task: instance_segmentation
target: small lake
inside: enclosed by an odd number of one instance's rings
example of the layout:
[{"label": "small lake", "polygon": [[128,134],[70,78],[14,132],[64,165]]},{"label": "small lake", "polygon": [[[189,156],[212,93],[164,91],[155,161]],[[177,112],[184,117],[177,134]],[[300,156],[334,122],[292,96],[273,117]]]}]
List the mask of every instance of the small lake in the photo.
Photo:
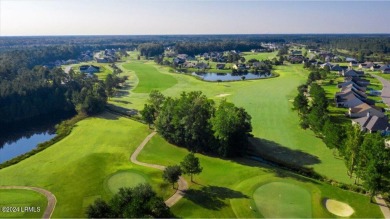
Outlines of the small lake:
[{"label": "small lake", "polygon": [[0,163],[2,163],[18,156],[26,153],[34,149],[39,144],[48,141],[56,136],[55,131],[55,125],[59,123],[64,120],[71,118],[75,113],[64,113],[57,115],[43,116],[33,119],[17,123],[7,126],[7,130],[0,130]]},{"label": "small lake", "polygon": [[15,142],[9,143],[4,144],[0,150],[0,163],[2,163],[13,158],[26,153],[34,149],[40,143],[42,143],[51,139],[55,137],[55,133],[54,133],[50,131],[46,131],[48,132],[33,134],[32,136],[26,137],[22,137]]},{"label": "small lake", "polygon": [[248,73],[244,74],[218,73],[197,73],[193,72],[192,75],[201,78],[202,80],[209,81],[241,81],[243,76],[245,77],[244,81],[245,80],[255,79],[268,78],[272,76],[273,75],[269,73],[263,74],[258,74]]}]

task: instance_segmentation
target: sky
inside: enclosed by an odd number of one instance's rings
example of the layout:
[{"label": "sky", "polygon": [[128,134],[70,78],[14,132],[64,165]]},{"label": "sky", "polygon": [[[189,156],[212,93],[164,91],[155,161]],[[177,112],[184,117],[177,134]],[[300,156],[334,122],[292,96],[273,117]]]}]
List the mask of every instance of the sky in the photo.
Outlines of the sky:
[{"label": "sky", "polygon": [[390,33],[390,0],[380,1],[297,1],[293,0],[281,1],[254,0],[250,1],[236,0],[225,1],[221,0],[122,0],[0,0],[0,36],[70,35],[143,35],[166,34],[274,34],[297,33]]}]

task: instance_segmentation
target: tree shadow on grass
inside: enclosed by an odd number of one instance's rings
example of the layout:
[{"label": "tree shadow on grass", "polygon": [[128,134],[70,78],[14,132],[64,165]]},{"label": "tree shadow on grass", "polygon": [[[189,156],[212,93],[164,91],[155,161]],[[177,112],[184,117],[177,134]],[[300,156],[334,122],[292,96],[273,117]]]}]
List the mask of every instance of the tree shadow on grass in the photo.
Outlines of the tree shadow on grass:
[{"label": "tree shadow on grass", "polygon": [[125,116],[133,116],[138,114],[138,110],[134,109],[130,109],[119,106],[112,104],[109,103],[106,105],[106,109],[109,111],[115,113],[113,112],[121,114]]},{"label": "tree shadow on grass", "polygon": [[213,186],[203,186],[200,190],[194,189],[188,189],[183,197],[202,207],[207,209],[214,210],[219,210],[228,205],[223,201],[227,199],[242,198],[249,198],[249,197],[238,191],[233,190],[225,187]]},{"label": "tree shadow on grass", "polygon": [[284,163],[289,164],[296,166],[304,166],[318,164],[322,162],[317,156],[304,152],[305,151],[291,149],[269,140],[257,138],[250,138],[250,142],[251,144],[249,150],[255,154],[259,155],[264,158],[268,160],[273,160]]}]

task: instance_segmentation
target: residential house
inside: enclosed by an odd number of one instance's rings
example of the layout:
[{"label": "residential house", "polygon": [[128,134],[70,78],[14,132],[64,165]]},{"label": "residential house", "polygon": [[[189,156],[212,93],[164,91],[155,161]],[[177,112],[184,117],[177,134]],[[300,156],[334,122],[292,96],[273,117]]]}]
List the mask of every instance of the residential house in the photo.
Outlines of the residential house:
[{"label": "residential house", "polygon": [[347,69],[349,70],[339,72],[340,75],[346,77],[359,77],[364,76],[364,72],[362,71],[358,71],[351,69]]},{"label": "residential house", "polygon": [[358,69],[371,69],[372,66],[373,68],[374,64],[373,62],[363,62],[365,63],[360,63],[358,67],[360,68]]},{"label": "residential house", "polygon": [[331,71],[335,71],[339,72],[345,70],[337,64],[335,65],[333,65],[330,69]]},{"label": "residential house", "polygon": [[327,62],[325,63],[320,65],[320,68],[324,69],[324,68],[328,67],[330,70],[333,66],[331,63]]},{"label": "residential house", "polygon": [[302,51],[298,50],[293,50],[290,52],[291,56],[302,56]]},{"label": "residential house", "polygon": [[357,62],[357,60],[353,58],[347,57],[346,60],[346,62]]},{"label": "residential house", "polygon": [[193,68],[197,65],[195,63],[191,62],[185,62],[184,64],[183,62],[183,67],[188,68]]},{"label": "residential house", "polygon": [[350,62],[349,63],[349,67],[355,67],[359,65],[360,64],[356,61],[352,61]]},{"label": "residential house", "polygon": [[79,67],[80,72],[82,73],[86,73],[91,74],[96,73],[100,71],[100,67],[92,65],[83,65]]},{"label": "residential house", "polygon": [[361,87],[365,87],[369,85],[370,85],[370,81],[368,80],[357,77],[345,77],[345,82],[350,81],[352,81]]},{"label": "residential house", "polygon": [[247,69],[247,66],[244,64],[234,64],[232,67],[232,69],[239,70],[243,70]]},{"label": "residential house", "polygon": [[216,66],[217,69],[224,69],[225,68],[225,64],[223,63],[217,63]]},{"label": "residential house", "polygon": [[381,71],[386,70],[384,69],[390,68],[390,65],[381,65],[383,66],[379,66],[381,67],[377,70]]},{"label": "residential house", "polygon": [[198,62],[200,63],[197,63],[194,67],[198,69],[205,69],[209,68],[208,64],[207,64],[203,62]]},{"label": "residential house", "polygon": [[384,117],[385,115],[384,113],[377,109],[372,106],[371,106],[366,103],[363,103],[359,105],[351,108],[350,107],[346,115],[352,118],[356,118],[365,117],[367,114],[368,113],[371,115],[379,117]]},{"label": "residential house", "polygon": [[340,96],[335,96],[335,99],[336,107],[342,107],[349,108],[357,106],[365,102],[356,97],[356,95],[352,92],[351,92],[346,95]]},{"label": "residential house", "polygon": [[380,69],[381,65],[374,63],[374,65],[370,67],[370,69],[371,71],[375,71]]},{"label": "residential house", "polygon": [[361,86],[356,83],[353,81],[347,81],[340,83],[336,86],[339,88],[343,88],[351,86],[355,89],[361,91],[361,92],[365,92],[366,91],[366,87],[365,86]]},{"label": "residential house", "polygon": [[389,128],[388,118],[386,117],[380,117],[366,113],[368,114],[364,117],[359,118],[355,119],[352,120],[352,124],[358,124],[361,128],[362,131],[366,131],[370,133],[379,132],[388,132]]},{"label": "residential house", "polygon": [[383,69],[382,72],[384,74],[390,74],[390,67]]}]

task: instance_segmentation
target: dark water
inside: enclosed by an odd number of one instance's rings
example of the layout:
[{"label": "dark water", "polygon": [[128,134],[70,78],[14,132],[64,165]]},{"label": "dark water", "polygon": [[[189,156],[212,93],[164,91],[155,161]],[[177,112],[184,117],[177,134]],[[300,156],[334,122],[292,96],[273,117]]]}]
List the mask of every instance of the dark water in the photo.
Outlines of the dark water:
[{"label": "dark water", "polygon": [[198,77],[206,81],[238,81],[242,80],[243,75],[245,78],[245,80],[250,79],[254,79],[267,78],[272,76],[272,75],[268,73],[262,74],[255,74],[251,73],[241,74],[236,74],[226,73],[228,74],[220,73],[195,73],[195,72],[191,74]]},{"label": "dark water", "polygon": [[55,125],[59,123],[64,120],[71,118],[75,114],[71,113],[65,113],[63,114],[54,116],[54,115],[43,116],[30,120],[10,125],[8,125],[0,131],[0,163],[2,163],[13,158],[26,153],[34,149],[39,144],[49,140],[55,137]]}]

